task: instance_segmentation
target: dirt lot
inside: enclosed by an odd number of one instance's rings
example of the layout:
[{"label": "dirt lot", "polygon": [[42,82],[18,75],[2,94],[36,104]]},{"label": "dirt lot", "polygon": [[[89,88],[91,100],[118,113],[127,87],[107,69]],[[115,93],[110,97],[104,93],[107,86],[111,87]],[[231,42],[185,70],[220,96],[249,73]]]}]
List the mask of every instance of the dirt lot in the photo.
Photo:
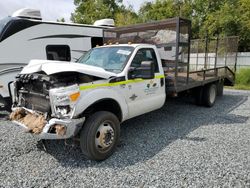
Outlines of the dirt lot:
[{"label": "dirt lot", "polygon": [[0,187],[224,187],[250,187],[250,92],[226,90],[223,97],[218,98],[216,105],[212,108],[198,107],[185,97],[168,100],[166,106],[159,110],[134,119],[124,123],[121,130],[121,142],[114,155],[102,162],[95,162],[84,159],[80,152],[78,144],[68,139],[66,146],[64,141],[46,141],[47,151],[45,151],[41,142],[27,133],[22,133],[20,129],[4,118],[6,112],[0,111],[0,151]]}]

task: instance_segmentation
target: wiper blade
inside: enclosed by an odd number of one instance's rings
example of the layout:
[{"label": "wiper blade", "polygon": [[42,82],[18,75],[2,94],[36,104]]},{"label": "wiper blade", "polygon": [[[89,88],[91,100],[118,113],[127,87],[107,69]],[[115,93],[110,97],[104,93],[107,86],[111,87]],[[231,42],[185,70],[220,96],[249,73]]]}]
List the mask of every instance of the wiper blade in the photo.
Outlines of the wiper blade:
[{"label": "wiper blade", "polygon": [[105,71],[116,70],[118,69],[108,69],[104,68]]}]

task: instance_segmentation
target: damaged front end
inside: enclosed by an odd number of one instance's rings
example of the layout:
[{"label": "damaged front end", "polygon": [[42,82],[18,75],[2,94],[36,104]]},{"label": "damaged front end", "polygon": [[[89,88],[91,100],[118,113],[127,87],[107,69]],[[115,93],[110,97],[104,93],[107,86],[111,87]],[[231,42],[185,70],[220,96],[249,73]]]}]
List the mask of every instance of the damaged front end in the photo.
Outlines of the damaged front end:
[{"label": "damaged front end", "polygon": [[11,113],[10,118],[14,123],[22,127],[25,131],[25,132],[29,132],[34,134],[38,137],[42,139],[63,139],[70,138],[76,135],[80,129],[85,119],[83,116],[83,118],[75,119],[67,119],[63,120],[61,119],[53,118],[49,120],[46,120],[45,116],[34,111],[21,107],[16,107],[18,108],[13,108],[13,112]]},{"label": "damaged front end", "polygon": [[94,77],[76,73],[68,73],[52,75],[47,75],[43,73],[34,73],[32,74],[22,74],[18,76],[14,84],[15,89],[13,99],[13,106],[10,118],[14,123],[19,125],[25,129],[28,132],[32,133],[42,139],[61,139],[73,137],[79,132],[85,120],[85,117],[80,118],[74,117],[75,107],[80,96],[79,86],[79,82],[88,82],[95,79]]}]

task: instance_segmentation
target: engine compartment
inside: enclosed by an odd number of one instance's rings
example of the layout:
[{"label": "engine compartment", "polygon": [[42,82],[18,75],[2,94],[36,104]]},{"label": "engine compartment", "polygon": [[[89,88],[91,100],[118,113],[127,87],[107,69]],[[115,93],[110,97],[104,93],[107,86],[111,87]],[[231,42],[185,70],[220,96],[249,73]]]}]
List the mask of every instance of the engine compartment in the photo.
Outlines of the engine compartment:
[{"label": "engine compartment", "polygon": [[40,73],[26,74],[18,75],[16,79],[15,88],[14,107],[22,107],[50,115],[51,113],[51,107],[49,93],[49,89],[64,87],[69,86],[75,84],[88,83],[102,78],[100,78],[84,74],[73,72],[65,72],[52,75],[47,75],[42,72],[38,72]]}]

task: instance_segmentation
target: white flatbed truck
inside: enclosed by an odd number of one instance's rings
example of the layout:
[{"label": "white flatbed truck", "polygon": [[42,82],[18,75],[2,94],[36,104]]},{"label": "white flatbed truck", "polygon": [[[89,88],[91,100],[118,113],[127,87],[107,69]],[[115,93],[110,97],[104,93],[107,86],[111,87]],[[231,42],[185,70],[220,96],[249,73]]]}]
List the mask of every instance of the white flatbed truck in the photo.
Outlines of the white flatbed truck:
[{"label": "white flatbed truck", "polygon": [[[180,54],[179,50],[181,45],[188,49],[184,51],[188,56],[190,36],[190,21],[178,18],[166,20],[148,24],[142,24],[131,27],[116,28],[106,31],[109,32],[120,33],[116,35],[108,33],[108,37],[106,41],[121,39],[121,33],[130,33],[136,31],[142,31],[144,36],[146,30],[149,30],[150,35],[157,32],[151,32],[151,28],[157,29],[156,25],[165,28],[170,24],[178,29],[181,21],[188,30],[187,40],[179,42],[180,36],[179,31],[176,32],[178,38],[174,44],[176,53],[176,65],[177,69],[166,67],[166,65],[174,63],[173,59],[168,62],[161,57],[159,50],[164,45],[158,46],[154,44],[142,43],[111,44],[98,47],[92,49],[83,56],[77,63],[69,62],[56,62],[44,60],[32,60],[21,72],[14,83],[14,92],[12,96],[14,102],[12,110],[13,111],[10,117],[14,123],[22,127],[41,139],[64,139],[79,136],[81,149],[84,155],[93,160],[103,160],[109,157],[114,151],[119,140],[120,130],[120,124],[125,121],[132,118],[160,108],[164,105],[167,95],[175,95],[180,92],[189,90],[195,91],[198,102],[203,105],[211,107],[215,102],[217,95],[222,95],[223,87],[224,84],[233,85],[234,75],[232,70],[226,66],[212,69],[193,72],[188,71],[188,63],[190,59],[186,58],[180,63]],[[146,39],[156,40],[147,34]],[[180,64],[184,65],[187,68],[178,68]]]}]

